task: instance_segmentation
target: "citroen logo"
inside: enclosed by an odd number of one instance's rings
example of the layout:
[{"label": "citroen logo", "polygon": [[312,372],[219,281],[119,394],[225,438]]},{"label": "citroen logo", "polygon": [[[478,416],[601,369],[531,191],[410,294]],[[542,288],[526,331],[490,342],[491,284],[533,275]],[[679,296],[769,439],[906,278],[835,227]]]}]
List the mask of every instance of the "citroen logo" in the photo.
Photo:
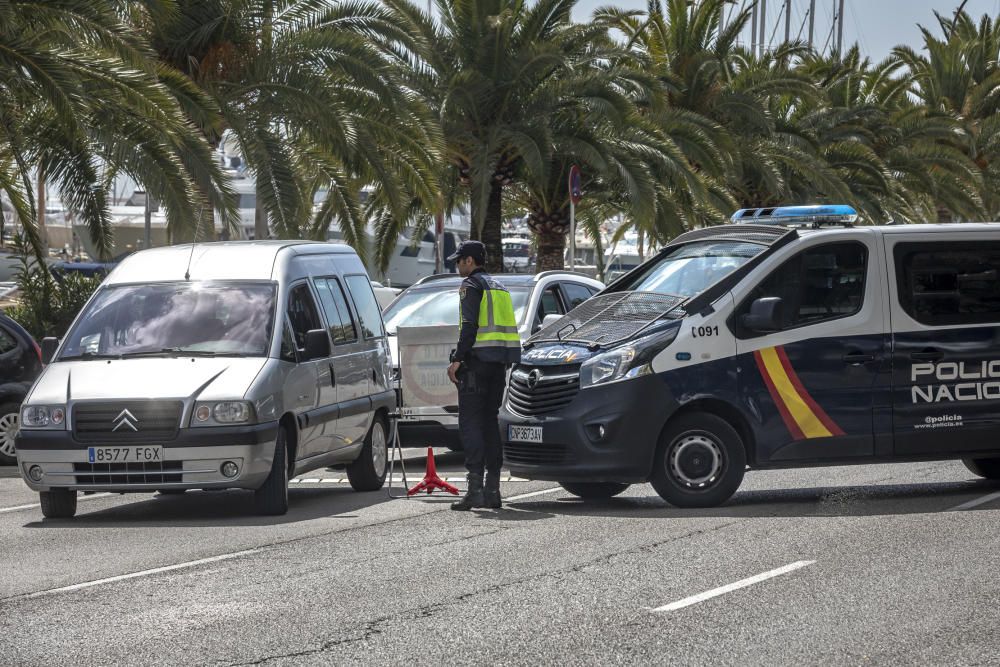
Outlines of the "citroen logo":
[{"label": "citroen logo", "polygon": [[117,431],[125,426],[134,432],[138,431],[137,425],[139,420],[127,409],[123,409],[113,421],[114,425],[112,432]]},{"label": "citroen logo", "polygon": [[527,380],[527,384],[530,389],[534,389],[538,383],[541,377],[541,373],[538,369],[534,369],[528,373]]}]

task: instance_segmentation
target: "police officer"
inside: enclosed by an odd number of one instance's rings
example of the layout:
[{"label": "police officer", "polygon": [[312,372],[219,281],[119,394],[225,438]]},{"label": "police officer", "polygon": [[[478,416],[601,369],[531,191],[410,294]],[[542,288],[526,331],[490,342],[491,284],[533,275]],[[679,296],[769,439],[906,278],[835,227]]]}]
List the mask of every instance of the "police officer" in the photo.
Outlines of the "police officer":
[{"label": "police officer", "polygon": [[[460,330],[457,348],[452,353],[447,376],[458,386],[459,404],[459,431],[465,454],[468,473],[468,490],[464,498],[452,505],[450,509],[464,511],[479,507],[501,508],[499,475],[502,463],[502,452],[498,421],[498,414],[506,381],[506,368],[520,360],[521,345],[510,295],[507,290],[483,269],[486,258],[485,246],[480,241],[464,241],[447,260],[453,261],[464,280],[460,289]],[[486,474],[484,490],[484,469]]]}]

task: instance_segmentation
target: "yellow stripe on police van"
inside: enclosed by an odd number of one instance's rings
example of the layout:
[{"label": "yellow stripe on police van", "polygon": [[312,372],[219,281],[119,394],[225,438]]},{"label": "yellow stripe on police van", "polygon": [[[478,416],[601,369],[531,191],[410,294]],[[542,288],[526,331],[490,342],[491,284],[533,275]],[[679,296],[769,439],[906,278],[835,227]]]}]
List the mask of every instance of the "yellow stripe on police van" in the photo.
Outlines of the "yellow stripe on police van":
[{"label": "yellow stripe on police van", "polygon": [[796,389],[788,375],[774,347],[759,350],[760,357],[774,386],[786,408],[806,438],[829,437],[833,435],[823,424]]}]

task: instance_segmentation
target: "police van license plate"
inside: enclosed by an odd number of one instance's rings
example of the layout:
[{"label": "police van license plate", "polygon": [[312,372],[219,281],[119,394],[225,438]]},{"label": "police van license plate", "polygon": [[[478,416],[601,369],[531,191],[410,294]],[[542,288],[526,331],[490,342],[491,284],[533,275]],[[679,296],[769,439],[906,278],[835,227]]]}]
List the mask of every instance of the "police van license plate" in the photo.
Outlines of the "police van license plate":
[{"label": "police van license plate", "polygon": [[543,426],[508,425],[508,440],[512,442],[520,442],[543,443]]},{"label": "police van license plate", "polygon": [[154,462],[158,463],[163,461],[162,446],[133,446],[131,447],[88,447],[88,459],[90,463],[137,463]]}]

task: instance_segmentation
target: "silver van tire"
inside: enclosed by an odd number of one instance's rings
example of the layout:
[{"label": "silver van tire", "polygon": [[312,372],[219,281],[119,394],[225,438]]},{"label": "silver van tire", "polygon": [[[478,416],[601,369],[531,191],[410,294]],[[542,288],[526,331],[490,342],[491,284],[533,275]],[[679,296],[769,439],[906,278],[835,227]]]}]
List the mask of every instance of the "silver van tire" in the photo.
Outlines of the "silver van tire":
[{"label": "silver van tire", "polygon": [[389,447],[386,423],[383,417],[379,415],[374,419],[358,458],[346,467],[347,475],[352,488],[356,491],[376,491],[383,487],[387,472]]},{"label": "silver van tire", "polygon": [[991,480],[1000,480],[1000,458],[968,458],[963,460],[964,465],[975,475]]},{"label": "silver van tire", "polygon": [[53,519],[60,518],[70,518],[74,517],[77,510],[77,493],[75,490],[63,489],[52,489],[52,490],[39,492],[40,503],[42,512],[44,517]]},{"label": "silver van tire", "polygon": [[571,494],[583,499],[592,500],[608,499],[620,494],[629,488],[630,484],[607,482],[560,482],[560,486]]},{"label": "silver van tire", "polygon": [[669,422],[661,437],[654,461],[651,483],[659,495],[670,504],[682,508],[714,507],[727,501],[741,485],[746,466],[746,454],[743,442],[736,430],[722,418],[710,413],[691,413],[679,417]]},{"label": "silver van tire", "polygon": [[289,466],[287,460],[287,435],[284,427],[279,427],[278,429],[271,469],[268,476],[260,488],[254,492],[254,500],[256,512],[261,515],[277,516],[286,514],[288,509]]},{"label": "silver van tire", "polygon": [[6,403],[0,404],[0,465],[16,465],[15,437],[18,429],[20,404],[15,402]]}]

